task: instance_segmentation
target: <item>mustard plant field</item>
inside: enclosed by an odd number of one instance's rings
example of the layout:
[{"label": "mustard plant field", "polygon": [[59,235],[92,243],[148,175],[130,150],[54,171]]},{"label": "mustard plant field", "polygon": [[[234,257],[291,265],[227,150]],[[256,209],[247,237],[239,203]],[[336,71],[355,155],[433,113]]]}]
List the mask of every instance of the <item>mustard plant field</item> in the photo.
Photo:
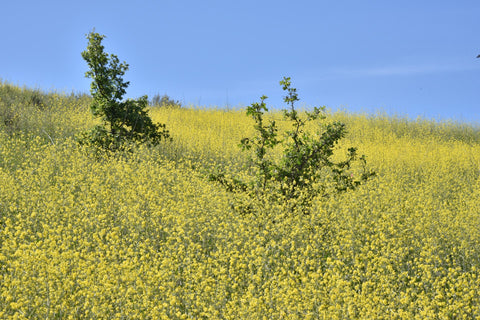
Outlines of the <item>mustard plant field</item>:
[{"label": "mustard plant field", "polygon": [[[357,146],[377,175],[356,190],[314,200],[310,215],[290,214],[279,204],[273,204],[261,214],[242,214],[233,207],[237,196],[207,178],[210,171],[220,169],[238,175],[247,174],[248,155],[237,148],[241,138],[252,134],[252,123],[243,110],[218,110],[190,108],[152,108],[149,113],[155,121],[166,124],[174,141],[153,147],[140,147],[134,151],[106,157],[93,154],[76,142],[76,135],[96,123],[89,111],[90,98],[86,96],[47,93],[1,84],[0,90],[0,319],[13,319],[472,319],[480,317],[480,129],[474,125],[377,115],[331,114],[326,121],[339,120],[346,123],[348,134],[338,147],[340,157],[350,145]],[[273,112],[268,117],[277,118],[281,127],[281,113]]]}]

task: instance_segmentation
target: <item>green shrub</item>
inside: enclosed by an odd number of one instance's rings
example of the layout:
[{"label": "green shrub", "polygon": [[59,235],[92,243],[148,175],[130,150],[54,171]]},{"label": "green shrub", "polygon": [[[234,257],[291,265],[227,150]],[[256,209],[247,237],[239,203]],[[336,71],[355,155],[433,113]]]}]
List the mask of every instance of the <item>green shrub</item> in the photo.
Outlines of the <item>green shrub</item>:
[{"label": "green shrub", "polygon": [[165,139],[171,139],[165,124],[155,124],[149,116],[146,108],[148,104],[148,96],[143,96],[136,100],[132,99],[122,100],[129,83],[124,81],[122,77],[128,69],[128,64],[119,62],[118,56],[104,52],[104,47],[101,43],[105,36],[92,32],[87,35],[89,43],[86,51],[82,51],[82,56],[87,63],[90,69],[85,75],[92,80],[90,92],[93,98],[91,109],[94,116],[101,119],[102,124],[95,127],[90,131],[83,134],[80,140],[81,143],[97,146],[110,150],[125,149],[125,142],[146,142],[154,145]]},{"label": "green shrub", "polygon": [[152,106],[160,107],[164,107],[179,108],[182,106],[180,101],[172,99],[166,94],[165,93],[162,97],[158,94],[157,94],[153,96],[151,103]]},{"label": "green shrub", "polygon": [[[284,118],[291,123],[291,129],[286,131],[279,138],[277,124],[272,120],[266,123],[264,116],[268,109],[265,103],[267,96],[261,96],[261,103],[254,103],[247,108],[246,114],[255,120],[254,128],[256,132],[256,136],[243,138],[240,145],[242,150],[252,152],[251,165],[255,174],[253,180],[247,181],[237,178],[231,178],[225,173],[210,173],[210,180],[220,182],[229,192],[245,193],[255,200],[255,203],[264,206],[266,202],[275,202],[285,204],[290,212],[299,210],[305,214],[310,213],[311,201],[317,196],[326,197],[332,194],[354,189],[373,176],[375,172],[367,170],[365,156],[358,157],[356,148],[349,148],[345,161],[335,162],[332,158],[336,146],[346,133],[345,124],[339,122],[327,123],[322,123],[322,130],[313,135],[304,128],[307,122],[326,119],[324,111],[325,107],[315,107],[312,112],[306,112],[303,117],[295,108],[295,102],[299,100],[296,89],[291,87],[290,78],[284,78],[280,83],[287,94],[284,100],[290,108],[283,110]],[[361,173],[355,176],[352,170],[352,163],[359,160],[361,164]],[[282,156],[278,159],[271,155],[280,146]],[[249,206],[240,206],[243,211],[251,211],[253,207]]]}]

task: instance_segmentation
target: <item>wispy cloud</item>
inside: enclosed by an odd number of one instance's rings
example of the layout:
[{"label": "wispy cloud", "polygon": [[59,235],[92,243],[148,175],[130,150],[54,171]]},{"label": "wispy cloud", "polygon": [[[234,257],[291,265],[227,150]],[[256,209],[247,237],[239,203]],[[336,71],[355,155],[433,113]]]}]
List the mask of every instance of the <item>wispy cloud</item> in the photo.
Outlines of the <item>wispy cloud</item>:
[{"label": "wispy cloud", "polygon": [[458,72],[463,71],[476,70],[480,70],[480,62],[478,65],[468,64],[432,64],[410,65],[395,65],[385,66],[359,67],[346,67],[332,68],[326,72],[326,76],[341,77],[373,77],[396,76],[404,76],[419,75],[439,73]]}]

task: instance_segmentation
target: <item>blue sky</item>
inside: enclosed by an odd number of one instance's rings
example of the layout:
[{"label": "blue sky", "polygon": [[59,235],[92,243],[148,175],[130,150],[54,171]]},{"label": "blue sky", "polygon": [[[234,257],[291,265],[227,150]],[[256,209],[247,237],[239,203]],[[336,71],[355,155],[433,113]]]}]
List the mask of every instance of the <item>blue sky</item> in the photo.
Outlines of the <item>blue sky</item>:
[{"label": "blue sky", "polygon": [[85,34],[93,29],[107,36],[104,43],[107,52],[115,54],[131,66],[124,79],[132,82],[126,92],[129,97],[167,93],[171,97],[184,103],[205,106],[232,107],[249,105],[263,95],[268,95],[267,105],[281,109],[283,92],[278,83],[284,75],[291,77],[301,99],[299,106],[326,106],[332,110],[342,109],[352,112],[382,112],[415,118],[419,116],[436,119],[451,119],[463,121],[480,121],[480,59],[475,59],[480,52],[480,0],[367,1],[350,0],[284,1],[243,0],[239,1],[184,1],[180,0],[92,1],[31,1],[2,1],[0,68],[0,78],[11,83],[46,90],[88,92],[90,80],[83,77],[87,67],[80,54],[87,46]]}]

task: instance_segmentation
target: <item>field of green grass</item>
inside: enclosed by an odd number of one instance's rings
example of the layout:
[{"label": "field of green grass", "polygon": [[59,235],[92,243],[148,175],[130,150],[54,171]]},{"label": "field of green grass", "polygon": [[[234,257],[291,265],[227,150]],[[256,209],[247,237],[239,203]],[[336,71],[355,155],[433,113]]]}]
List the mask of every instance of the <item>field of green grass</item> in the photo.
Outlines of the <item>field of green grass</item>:
[{"label": "field of green grass", "polygon": [[[480,130],[477,125],[386,116],[333,113],[327,119],[346,122],[348,133],[337,148],[342,157],[349,146],[356,146],[377,175],[355,191],[337,194],[327,199],[315,199],[310,215],[289,214],[281,205],[271,204],[262,215],[241,214],[232,208],[236,196],[207,179],[208,173],[219,168],[239,175],[247,174],[248,155],[237,148],[241,138],[253,135],[252,123],[243,110],[180,108],[152,108],[149,113],[156,122],[166,123],[174,142],[107,157],[95,155],[76,143],[75,136],[96,124],[89,110],[90,97],[83,95],[47,93],[0,83],[0,319],[13,319],[473,319],[480,318]],[[281,127],[281,113],[267,115],[278,119]]]}]

